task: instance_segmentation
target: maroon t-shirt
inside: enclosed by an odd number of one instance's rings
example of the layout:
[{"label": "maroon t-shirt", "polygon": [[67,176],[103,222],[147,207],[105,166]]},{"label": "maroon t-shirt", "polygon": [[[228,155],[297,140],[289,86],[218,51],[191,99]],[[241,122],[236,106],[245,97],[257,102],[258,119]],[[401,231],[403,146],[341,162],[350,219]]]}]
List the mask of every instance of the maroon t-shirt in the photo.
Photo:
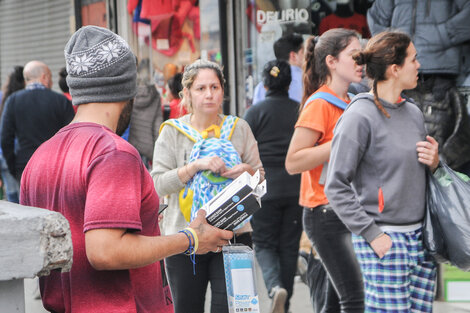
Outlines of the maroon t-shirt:
[{"label": "maroon t-shirt", "polygon": [[106,127],[92,123],[74,123],[63,128],[53,137],[40,146],[30,160],[23,173],[20,196],[21,204],[43,208],[59,212],[65,216],[70,223],[73,245],[73,263],[71,271],[67,273],[54,272],[40,279],[41,291],[44,307],[55,312],[127,312],[173,312],[171,295],[164,276],[163,263],[158,262],[142,268],[130,270],[98,271],[92,268],[86,256],[84,233],[89,230],[107,228],[124,228],[139,234],[149,236],[160,236],[158,221],[158,197],[154,188],[152,179],[142,163],[137,150]]}]

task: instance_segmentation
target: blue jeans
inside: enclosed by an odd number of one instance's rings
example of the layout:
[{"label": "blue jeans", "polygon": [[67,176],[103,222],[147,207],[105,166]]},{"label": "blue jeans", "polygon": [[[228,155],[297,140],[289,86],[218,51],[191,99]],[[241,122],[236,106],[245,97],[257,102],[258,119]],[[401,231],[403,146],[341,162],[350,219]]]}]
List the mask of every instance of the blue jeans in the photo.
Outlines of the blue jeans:
[{"label": "blue jeans", "polygon": [[6,162],[2,154],[0,156],[1,176],[4,186],[6,194],[6,199],[11,202],[18,203],[19,203],[19,185],[17,181],[11,174],[8,169]]},{"label": "blue jeans", "polygon": [[[302,208],[298,204],[298,197],[289,197],[291,198],[262,201],[262,207],[254,213],[251,223],[253,230],[253,241],[255,254],[261,269],[268,292],[275,286],[279,286],[286,289],[288,293],[288,299],[292,296],[294,279],[297,267],[297,262],[300,238],[302,230]],[[289,305],[289,301],[286,301],[286,309]]]},{"label": "blue jeans", "polygon": [[329,205],[322,205],[315,208],[304,208],[303,222],[305,231],[316,250],[329,277],[326,295],[326,305],[323,312],[344,312],[364,313],[364,288],[361,270],[354,251],[351,237],[351,233],[341,221]]}]

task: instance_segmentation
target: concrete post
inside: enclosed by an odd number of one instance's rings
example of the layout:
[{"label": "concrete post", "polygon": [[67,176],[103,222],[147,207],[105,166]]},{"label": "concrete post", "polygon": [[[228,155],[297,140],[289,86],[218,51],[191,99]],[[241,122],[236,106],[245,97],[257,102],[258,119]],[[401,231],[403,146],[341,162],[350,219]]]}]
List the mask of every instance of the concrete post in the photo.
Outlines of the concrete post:
[{"label": "concrete post", "polygon": [[70,228],[67,220],[59,213],[37,208],[24,206],[5,201],[0,201],[0,294],[1,312],[24,312],[24,288],[23,279],[47,275],[54,269],[59,269],[63,272],[71,270],[73,251]]}]

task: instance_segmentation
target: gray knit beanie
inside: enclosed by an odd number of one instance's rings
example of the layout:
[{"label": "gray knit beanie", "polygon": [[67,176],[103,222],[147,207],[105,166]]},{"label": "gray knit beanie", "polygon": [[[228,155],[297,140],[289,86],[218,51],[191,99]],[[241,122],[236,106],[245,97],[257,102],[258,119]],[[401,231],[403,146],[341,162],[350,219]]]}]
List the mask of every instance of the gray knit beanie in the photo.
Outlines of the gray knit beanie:
[{"label": "gray knit beanie", "polygon": [[129,100],[135,97],[136,93],[136,60],[127,43],[119,36],[107,29],[95,26],[84,26],[74,33],[66,45],[64,50],[68,75],[66,79],[72,98],[72,103],[76,105],[95,102],[119,102]]}]

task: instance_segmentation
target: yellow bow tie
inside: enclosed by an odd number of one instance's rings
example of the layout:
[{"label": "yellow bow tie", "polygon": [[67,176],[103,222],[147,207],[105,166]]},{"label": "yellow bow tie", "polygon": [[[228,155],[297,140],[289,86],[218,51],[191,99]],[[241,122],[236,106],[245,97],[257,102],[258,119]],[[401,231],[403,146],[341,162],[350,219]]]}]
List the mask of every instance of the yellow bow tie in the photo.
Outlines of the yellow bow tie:
[{"label": "yellow bow tie", "polygon": [[201,133],[203,138],[206,139],[207,139],[210,132],[212,132],[214,133],[214,137],[219,138],[220,138],[221,129],[220,126],[212,124],[212,125],[207,128]]}]

